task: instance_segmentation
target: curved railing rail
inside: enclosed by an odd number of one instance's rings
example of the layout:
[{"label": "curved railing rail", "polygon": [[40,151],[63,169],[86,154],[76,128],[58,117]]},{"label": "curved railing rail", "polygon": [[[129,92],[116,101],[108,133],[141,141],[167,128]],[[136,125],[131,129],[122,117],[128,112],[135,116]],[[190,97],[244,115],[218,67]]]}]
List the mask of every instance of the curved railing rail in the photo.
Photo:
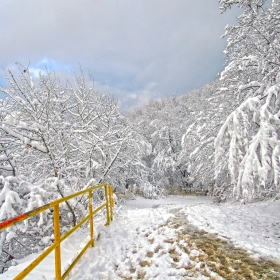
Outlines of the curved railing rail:
[{"label": "curved railing rail", "polygon": [[[113,190],[112,186],[105,184],[100,184],[102,185],[94,186],[89,188],[70,195],[54,201],[41,207],[35,209],[29,212],[25,213],[13,218],[0,223],[0,231],[12,226],[13,225],[38,214],[51,208],[53,208],[54,241],[54,243],[45,250],[28,266],[20,273],[13,280],[18,280],[23,279],[27,275],[48,255],[55,249],[55,276],[57,280],[61,280],[66,278],[72,269],[85,252],[90,246],[94,247],[94,227],[93,216],[99,211],[106,206],[106,226],[113,220],[113,207],[114,203],[113,198]],[[75,259],[65,272],[61,275],[61,264],[60,243],[64,240],[88,220],[90,221],[90,240]],[[73,227],[67,232],[61,236],[60,233],[59,204],[68,200],[84,194],[88,193],[89,213],[77,224]],[[105,202],[97,208],[93,210],[92,199],[92,191],[96,190],[104,187],[105,198]]]}]

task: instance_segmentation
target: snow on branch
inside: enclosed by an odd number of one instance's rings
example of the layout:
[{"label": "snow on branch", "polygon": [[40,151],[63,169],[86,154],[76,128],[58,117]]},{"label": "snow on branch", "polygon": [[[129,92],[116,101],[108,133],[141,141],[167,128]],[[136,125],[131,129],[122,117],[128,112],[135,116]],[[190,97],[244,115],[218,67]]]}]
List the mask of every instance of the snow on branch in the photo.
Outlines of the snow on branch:
[{"label": "snow on branch", "polygon": [[245,101],[232,113],[228,117],[226,121],[221,128],[215,140],[215,148],[216,188],[221,189],[227,182],[223,180],[225,170],[230,176],[232,187],[225,188],[223,195],[226,193],[236,199],[243,199],[247,201],[251,201],[262,196],[265,192],[270,195],[275,194],[279,191],[280,161],[279,151],[280,151],[279,129],[280,125],[280,99],[279,97],[280,89],[279,85],[274,85],[267,90],[264,94],[265,98],[255,97],[249,98]]},{"label": "snow on branch", "polygon": [[21,200],[17,192],[13,191],[9,188],[12,183],[18,183],[17,179],[11,176],[4,178],[2,175],[0,179],[4,186],[0,194],[0,204],[2,204],[2,205],[0,209],[0,220],[3,220],[7,218],[10,218],[17,215],[16,211],[14,209],[13,205],[22,204]]},{"label": "snow on branch", "polygon": [[7,125],[3,124],[2,123],[2,127],[1,127],[5,132],[14,137],[20,140],[23,144],[28,145],[39,151],[43,152],[44,153],[48,153],[48,150],[46,146],[41,145],[38,141],[32,140],[31,139],[31,138],[24,136],[21,134],[9,128]]}]

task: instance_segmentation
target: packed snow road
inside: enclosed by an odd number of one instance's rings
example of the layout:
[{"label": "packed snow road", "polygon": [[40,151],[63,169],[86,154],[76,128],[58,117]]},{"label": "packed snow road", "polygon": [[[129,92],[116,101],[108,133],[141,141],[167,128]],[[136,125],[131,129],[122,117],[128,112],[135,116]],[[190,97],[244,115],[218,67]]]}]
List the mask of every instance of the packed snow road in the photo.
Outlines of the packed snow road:
[{"label": "packed snow road", "polygon": [[[148,200],[141,198],[136,199],[117,206],[114,222],[109,227],[105,227],[96,221],[96,238],[95,247],[89,249],[70,274],[69,279],[75,280],[136,279],[206,279],[257,279],[280,279],[280,225],[278,217],[280,210],[280,201],[272,201],[256,203],[248,205],[232,204],[215,204],[207,197],[186,196],[182,197],[175,196],[160,200]],[[83,246],[86,241],[84,229],[77,234],[73,234],[72,239],[64,242],[62,248],[63,270],[69,265],[69,261],[75,257],[79,248]],[[27,279],[53,279],[53,255],[40,264]],[[11,279],[27,265],[27,261],[21,260],[19,265],[11,268],[4,274],[0,275],[0,279]],[[32,257],[27,257],[29,262]]]}]

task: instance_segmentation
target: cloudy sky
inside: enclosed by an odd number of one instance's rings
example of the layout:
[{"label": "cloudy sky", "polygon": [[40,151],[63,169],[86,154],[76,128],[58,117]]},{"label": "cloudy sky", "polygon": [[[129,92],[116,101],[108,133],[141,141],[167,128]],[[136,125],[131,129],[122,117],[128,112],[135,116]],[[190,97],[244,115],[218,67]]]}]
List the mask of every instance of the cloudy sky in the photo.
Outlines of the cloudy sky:
[{"label": "cloudy sky", "polygon": [[79,64],[94,77],[94,84],[101,92],[115,95],[118,99],[123,110],[128,110],[134,107],[147,103],[150,98],[156,98],[167,97],[174,93],[180,95],[199,87],[215,79],[216,74],[224,68],[224,58],[223,51],[226,45],[226,40],[220,38],[224,31],[226,24],[235,22],[236,10],[220,15],[218,0],[61,0],[0,0],[0,86],[5,86],[5,72],[7,67],[14,69],[16,61],[26,66],[30,60],[30,67],[34,70],[43,69],[45,65],[65,77],[79,71]]}]

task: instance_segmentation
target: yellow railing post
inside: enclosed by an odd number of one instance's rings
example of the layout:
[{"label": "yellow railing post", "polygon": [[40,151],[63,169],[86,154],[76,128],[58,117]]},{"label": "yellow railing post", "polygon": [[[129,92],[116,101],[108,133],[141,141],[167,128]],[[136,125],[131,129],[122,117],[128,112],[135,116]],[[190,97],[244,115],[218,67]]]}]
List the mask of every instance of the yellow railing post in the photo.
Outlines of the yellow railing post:
[{"label": "yellow railing post", "polygon": [[53,215],[54,223],[54,243],[56,247],[55,248],[55,274],[56,280],[61,280],[61,261],[60,242],[60,229],[59,210],[59,204],[57,204],[53,206],[54,211]]},{"label": "yellow railing post", "polygon": [[88,195],[89,199],[89,206],[90,222],[90,234],[91,246],[94,247],[94,230],[93,215],[92,198],[92,191],[89,191]]},{"label": "yellow railing post", "polygon": [[105,185],[104,188],[105,188],[105,192],[106,206],[106,213],[107,221],[106,225],[109,225],[110,223],[110,211],[109,206],[110,202],[109,195],[108,185]]},{"label": "yellow railing post", "polygon": [[113,211],[114,203],[113,194],[113,190],[112,186],[109,187],[110,199],[110,216],[112,222],[113,220]]}]

